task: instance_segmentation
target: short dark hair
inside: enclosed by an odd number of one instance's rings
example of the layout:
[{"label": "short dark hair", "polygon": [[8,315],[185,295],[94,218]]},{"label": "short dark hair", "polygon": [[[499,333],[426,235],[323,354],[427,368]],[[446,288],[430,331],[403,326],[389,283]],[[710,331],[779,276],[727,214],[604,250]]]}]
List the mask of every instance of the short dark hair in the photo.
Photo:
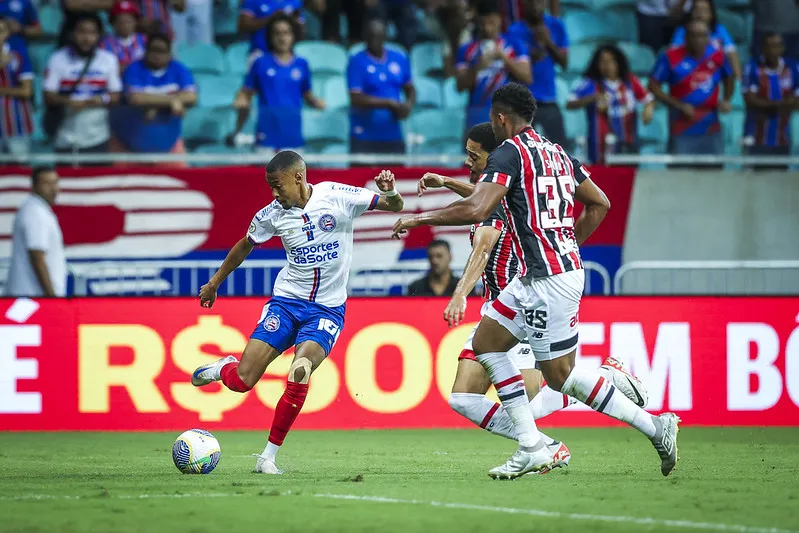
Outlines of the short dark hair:
[{"label": "short dark hair", "polygon": [[96,12],[83,12],[76,16],[73,23],[71,28],[71,32],[75,31],[80,23],[87,21],[93,22],[96,26],[97,30],[100,34],[104,34],[104,26],[102,20]]},{"label": "short dark hair", "polygon": [[468,139],[478,143],[486,152],[492,152],[499,144],[492,129],[490,122],[484,122],[471,127],[467,133],[467,137]]},{"label": "short dark hair", "polygon": [[449,253],[451,250],[448,241],[441,239],[435,239],[428,244],[426,248],[428,252],[433,248],[438,247],[444,247]]},{"label": "short dark hair", "polygon": [[35,187],[38,183],[42,175],[48,173],[56,171],[54,167],[45,167],[39,166],[41,167],[33,167],[31,170],[31,177],[32,185]]},{"label": "short dark hair", "polygon": [[492,96],[492,107],[496,107],[506,113],[512,113],[523,119],[528,123],[531,122],[537,109],[536,101],[529,89],[525,85],[513,82],[500,87]]},{"label": "short dark hair", "polygon": [[501,15],[501,10],[499,4],[496,0],[482,0],[477,4],[476,9],[476,14],[479,16],[483,16],[496,14]]},{"label": "short dark hair", "polygon": [[296,42],[300,33],[299,26],[294,16],[292,16],[284,12],[279,12],[272,17],[267,26],[266,30],[267,40],[267,47],[271,52],[273,48],[270,35],[272,35],[274,30],[272,29],[279,23],[284,22],[288,24],[291,29],[294,41]]},{"label": "short dark hair", "polygon": [[304,161],[298,153],[290,150],[279,151],[267,164],[266,170],[268,174],[289,169],[292,168],[300,163],[304,163]]},{"label": "short dark hair", "polygon": [[150,45],[155,41],[163,41],[171,51],[172,45],[172,41],[168,34],[161,31],[156,32],[150,33],[147,37],[145,49],[149,52]]},{"label": "short dark hair", "polygon": [[769,40],[775,37],[779,37],[782,38],[782,34],[778,32],[772,31],[769,31],[765,32],[762,39],[762,43],[765,43]]}]

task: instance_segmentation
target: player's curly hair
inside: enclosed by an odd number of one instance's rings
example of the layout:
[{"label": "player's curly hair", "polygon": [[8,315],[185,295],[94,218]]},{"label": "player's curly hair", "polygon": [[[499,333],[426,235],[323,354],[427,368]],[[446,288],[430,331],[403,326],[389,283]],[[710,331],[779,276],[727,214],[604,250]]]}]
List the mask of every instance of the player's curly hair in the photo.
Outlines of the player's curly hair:
[{"label": "player's curly hair", "polygon": [[499,144],[492,129],[490,122],[484,122],[471,127],[467,133],[467,138],[479,144],[487,152],[492,152]]},{"label": "player's curly hair", "polygon": [[267,49],[273,53],[274,49],[270,35],[274,35],[274,27],[280,23],[287,23],[291,30],[294,44],[295,44],[301,32],[300,26],[295,17],[283,12],[280,12],[273,15],[267,26]]},{"label": "player's curly hair", "polygon": [[535,99],[529,89],[525,85],[513,82],[500,87],[493,95],[492,100],[492,107],[496,108],[504,113],[512,113],[523,119],[528,123],[531,123],[537,109],[537,104]]},{"label": "player's curly hair", "polygon": [[630,68],[628,59],[622,50],[617,46],[613,44],[604,44],[597,48],[588,66],[584,72],[584,77],[597,81],[602,81],[602,77],[600,73],[599,64],[602,53],[606,52],[612,55],[617,64],[619,79],[626,81],[630,74]]}]

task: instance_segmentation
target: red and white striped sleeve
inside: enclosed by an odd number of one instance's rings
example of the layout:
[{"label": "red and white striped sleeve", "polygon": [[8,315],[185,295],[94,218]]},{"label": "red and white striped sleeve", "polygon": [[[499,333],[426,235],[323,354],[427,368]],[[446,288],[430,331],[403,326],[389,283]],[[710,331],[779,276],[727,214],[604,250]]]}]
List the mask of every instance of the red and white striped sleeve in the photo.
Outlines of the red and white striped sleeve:
[{"label": "red and white striped sleeve", "polygon": [[489,183],[495,183],[510,188],[514,179],[521,175],[522,170],[520,156],[513,144],[506,141],[491,153],[489,156],[486,168],[480,177],[479,181]]}]

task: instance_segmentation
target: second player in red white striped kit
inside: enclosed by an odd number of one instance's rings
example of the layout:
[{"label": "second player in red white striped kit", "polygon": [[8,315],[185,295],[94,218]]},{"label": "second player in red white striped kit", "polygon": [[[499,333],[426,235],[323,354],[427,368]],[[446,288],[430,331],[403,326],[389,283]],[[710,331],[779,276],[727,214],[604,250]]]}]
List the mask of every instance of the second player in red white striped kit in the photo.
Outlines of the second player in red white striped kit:
[{"label": "second player in red white striped kit", "polygon": [[[520,259],[520,271],[487,310],[474,334],[473,349],[476,357],[488,373],[504,408],[512,421],[520,447],[506,463],[490,470],[489,475],[496,479],[514,479],[525,474],[550,469],[555,459],[553,450],[544,443],[529,408],[523,378],[506,353],[522,340],[528,340],[543,375],[550,387],[579,400],[595,410],[627,423],[647,436],[660,456],[662,475],[669,475],[677,462],[677,435],[679,418],[672,413],[651,416],[623,394],[616,394],[616,387],[597,370],[575,366],[578,337],[579,307],[584,285],[584,273],[579,247],[599,225],[610,207],[607,197],[592,181],[587,170],[561,147],[538,134],[530,125],[536,110],[536,102],[529,90],[520,84],[509,83],[493,94],[490,114],[493,133],[502,143],[489,157],[487,166],[472,194],[443,209],[400,218],[394,226],[394,236],[398,237],[408,229],[423,225],[446,226],[466,225],[484,221],[498,206],[506,216],[515,254]],[[579,218],[574,218],[574,200],[586,206]]]},{"label": "second player in red white striped kit", "polygon": [[[508,220],[499,206],[486,221],[471,225],[470,236],[472,251],[453,295],[444,312],[444,317],[453,328],[464,320],[468,298],[481,275],[484,283],[486,300],[481,315],[486,311],[519,272],[519,261],[513,251],[513,239],[508,230]],[[454,410],[483,429],[500,436],[516,440],[517,436],[510,416],[502,406],[485,396],[492,382],[475,355],[472,346],[473,330],[458,358],[458,364],[449,403]],[[471,127],[467,134],[465,163],[470,172],[470,184],[433,173],[427,173],[420,179],[417,190],[420,197],[427,189],[444,187],[464,197],[469,196],[486,167],[488,156],[498,145],[490,123],[482,123]],[[578,401],[545,385],[529,344],[525,339],[507,353],[511,361],[523,377],[527,394],[530,399],[529,408],[535,419],[541,419]],[[600,368],[604,377],[610,380],[629,398],[643,407],[648,394],[641,381],[629,374],[619,362],[609,357]],[[555,451],[552,468],[567,466],[571,456],[568,446],[541,433],[543,441]],[[539,472],[546,473],[548,468]]]}]

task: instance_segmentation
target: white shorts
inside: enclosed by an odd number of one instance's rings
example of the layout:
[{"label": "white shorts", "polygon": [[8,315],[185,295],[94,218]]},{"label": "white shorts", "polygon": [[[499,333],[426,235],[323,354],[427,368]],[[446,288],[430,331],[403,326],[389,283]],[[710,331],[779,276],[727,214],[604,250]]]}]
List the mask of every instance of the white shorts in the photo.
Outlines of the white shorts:
[{"label": "white shorts", "polygon": [[576,348],[578,341],[578,317],[580,302],[584,286],[584,269],[577,270],[530,281],[517,277],[501,292],[499,296],[486,311],[485,315],[497,321],[520,340],[527,339],[537,361],[552,360],[567,354]]},{"label": "white shorts", "polygon": [[[536,359],[529,344],[524,340],[509,350],[508,355],[513,363],[519,370],[523,370],[536,368]],[[473,350],[472,343],[477,326],[471,332],[457,360],[470,360],[477,361],[476,357]],[[481,316],[485,314],[490,307],[492,302],[485,302],[481,311]]]}]

